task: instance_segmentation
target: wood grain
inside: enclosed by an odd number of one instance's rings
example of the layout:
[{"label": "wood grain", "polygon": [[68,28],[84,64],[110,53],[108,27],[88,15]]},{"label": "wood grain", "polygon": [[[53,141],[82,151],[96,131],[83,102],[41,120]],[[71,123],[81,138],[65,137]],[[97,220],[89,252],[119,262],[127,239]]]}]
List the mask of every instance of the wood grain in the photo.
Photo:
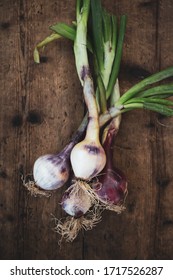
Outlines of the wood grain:
[{"label": "wood grain", "polygon": [[[69,140],[72,134],[78,126],[83,116],[83,101],[81,89],[75,69],[72,44],[65,40],[57,41],[44,49],[41,62],[38,66],[33,61],[33,49],[34,45],[51,33],[48,28],[51,24],[60,21],[69,23],[75,18],[75,0],[69,1],[47,1],[1,0],[1,76],[0,115],[0,259],[173,259],[173,177],[172,173],[173,159],[172,145],[173,139],[173,118],[162,118],[159,114],[142,111],[130,112],[123,116],[120,130],[115,142],[114,156],[115,164],[127,174],[129,191],[126,203],[126,209],[120,216],[110,212],[105,212],[101,222],[91,231],[80,233],[73,243],[66,243],[60,248],[58,244],[58,235],[53,231],[54,223],[51,214],[59,218],[65,216],[59,204],[64,188],[56,192],[49,198],[31,196],[22,184],[21,175],[31,173],[34,161],[42,154],[60,151]],[[115,14],[128,14],[128,20],[120,78],[121,92],[148,75],[173,64],[172,50],[173,46],[173,4],[171,0],[136,0],[132,1],[122,0],[111,1],[107,0],[102,2],[108,10]]]}]

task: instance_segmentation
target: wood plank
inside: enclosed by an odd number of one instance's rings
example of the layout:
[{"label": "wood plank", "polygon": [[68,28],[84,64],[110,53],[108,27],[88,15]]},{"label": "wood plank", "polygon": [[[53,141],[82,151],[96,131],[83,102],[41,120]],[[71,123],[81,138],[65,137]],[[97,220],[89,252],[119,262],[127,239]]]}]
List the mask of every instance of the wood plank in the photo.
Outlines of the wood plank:
[{"label": "wood plank", "polygon": [[[173,196],[172,177],[173,156],[171,144],[173,140],[172,127],[172,118],[162,118],[157,114],[140,111],[130,112],[123,116],[120,130],[115,142],[114,156],[115,164],[127,174],[129,189],[129,193],[126,202],[126,210],[119,216],[110,211],[105,212],[101,221],[92,231],[82,232],[73,243],[66,243],[60,248],[58,244],[58,235],[53,231],[54,223],[51,218],[51,213],[60,219],[64,215],[59,203],[65,188],[60,189],[49,198],[41,197],[32,197],[22,185],[21,178],[22,173],[27,174],[31,172],[34,161],[42,154],[59,152],[69,140],[72,134],[79,124],[83,115],[83,100],[74,62],[72,44],[64,39],[46,48],[42,54],[42,64],[36,65],[33,61],[33,49],[36,43],[51,33],[47,26],[58,21],[64,21],[69,23],[75,18],[75,0],[70,1],[39,1],[8,0],[2,2],[1,15],[1,48],[0,52],[2,72],[0,103],[0,210],[0,259],[173,259],[173,215],[172,200]],[[146,0],[122,1],[114,1],[104,0],[104,6],[114,14],[128,14],[128,20],[120,79],[120,83],[122,92],[149,74],[173,64],[172,52],[173,42],[173,24],[172,20],[173,4],[171,0],[150,1]]]},{"label": "wood plank", "polygon": [[60,251],[58,244],[57,234],[53,231],[54,223],[51,218],[51,213],[60,218],[62,213],[59,203],[62,193],[62,189],[49,199],[31,197],[23,187],[20,178],[20,172],[30,173],[34,162],[38,156],[47,153],[53,153],[60,150],[69,140],[72,134],[79,124],[83,114],[83,100],[80,87],[75,69],[71,43],[65,41],[52,44],[51,49],[47,48],[43,54],[44,62],[39,65],[33,63],[33,49],[36,44],[50,33],[47,27],[58,20],[63,20],[68,22],[74,18],[75,0],[70,11],[67,2],[60,1],[58,7],[54,0],[43,6],[42,1],[16,1],[14,6],[9,1],[4,3],[2,16],[4,29],[2,43],[3,73],[3,86],[1,108],[1,140],[2,146],[1,159],[2,163],[1,180],[3,189],[1,194],[2,220],[1,235],[3,240],[1,254],[4,259],[24,259],[81,258],[81,243],[80,238],[76,242],[76,250],[66,253],[66,247]]},{"label": "wood plank", "polygon": [[[173,138],[173,133],[172,118],[164,118],[160,116],[156,116],[155,119],[156,126],[155,131],[155,139],[154,156],[155,160],[153,163],[153,179],[155,176],[155,181],[152,186],[158,189],[157,199],[157,203],[155,211],[156,220],[155,235],[156,236],[154,244],[155,250],[153,257],[157,259],[173,259],[173,208],[171,204],[173,197],[173,178],[172,173],[173,159],[172,142]],[[173,64],[172,52],[173,40],[172,42],[173,30],[173,25],[172,18],[173,8],[172,1],[159,1],[158,18],[158,31],[157,46],[156,52],[158,60],[158,67],[164,68]]]}]

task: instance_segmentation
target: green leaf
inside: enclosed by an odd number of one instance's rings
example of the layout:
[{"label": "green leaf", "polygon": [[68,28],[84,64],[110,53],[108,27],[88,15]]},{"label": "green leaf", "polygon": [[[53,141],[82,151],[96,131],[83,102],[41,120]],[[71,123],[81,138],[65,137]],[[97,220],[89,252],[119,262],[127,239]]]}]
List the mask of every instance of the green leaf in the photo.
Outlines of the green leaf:
[{"label": "green leaf", "polygon": [[112,25],[112,35],[111,33],[112,39],[111,37],[112,47],[115,51],[116,50],[117,42],[117,36],[118,30],[117,17],[112,15],[111,17]]},{"label": "green leaf", "polygon": [[147,90],[143,91],[138,94],[138,96],[143,97],[149,97],[153,96],[154,97],[159,96],[159,97],[164,94],[167,94],[169,96],[173,95],[173,84],[166,84],[162,85],[150,88]]},{"label": "green leaf", "polygon": [[62,37],[61,36],[61,35],[53,33],[53,34],[50,35],[40,42],[38,43],[34,49],[34,55],[33,53],[34,59],[34,60],[36,63],[40,63],[40,60],[39,49],[43,48],[50,43]]},{"label": "green leaf", "polygon": [[109,82],[106,94],[106,98],[108,99],[112,93],[113,89],[114,86],[119,73],[120,65],[122,56],[123,46],[124,39],[126,27],[127,18],[124,14],[122,17],[121,15],[120,24],[119,33],[117,47],[116,53],[114,61],[112,68],[112,71]]},{"label": "green leaf", "polygon": [[132,87],[126,92],[123,94],[117,103],[117,105],[122,104],[123,104],[128,100],[135,96],[136,95],[144,89],[150,85],[163,80],[172,76],[173,76],[173,65],[172,67],[166,68],[166,69],[152,75],[147,78],[146,78]]},{"label": "green leaf", "polygon": [[102,16],[102,12],[101,1],[99,0],[92,0],[91,3],[92,24],[92,36],[94,51],[96,55],[97,61],[99,68],[99,69],[101,72],[104,66],[103,62],[104,56],[103,36]]},{"label": "green leaf", "polygon": [[165,105],[161,104],[157,104],[148,102],[146,102],[143,104],[144,108],[145,109],[157,112],[163,115],[168,116],[173,116],[173,109],[170,108]]},{"label": "green leaf", "polygon": [[149,97],[151,98],[147,97],[136,97],[138,98],[133,98],[125,102],[127,103],[124,104],[139,103],[147,103],[145,102],[149,103],[162,104],[169,106],[173,106],[173,101],[165,99],[157,98]]},{"label": "green leaf", "polygon": [[[57,33],[58,34],[59,34],[63,37],[67,39],[69,39],[73,41],[75,40],[76,34],[76,26],[74,24],[71,26],[64,23],[57,23],[57,24],[50,26],[50,29]],[[89,38],[87,40],[87,46],[88,50],[92,53],[93,52],[91,42]]]},{"label": "green leaf", "polygon": [[165,99],[155,98],[146,98],[146,102],[145,100],[144,103],[147,102],[151,103],[160,104],[168,106],[173,106],[173,101]]},{"label": "green leaf", "polygon": [[50,26],[50,29],[59,34],[63,37],[69,39],[73,41],[75,40],[76,33],[76,29],[73,24],[73,26],[70,26],[64,23],[57,23],[57,24]]},{"label": "green leaf", "polygon": [[111,40],[112,28],[111,17],[104,9],[102,13],[103,24],[103,28],[104,42],[112,41]]}]

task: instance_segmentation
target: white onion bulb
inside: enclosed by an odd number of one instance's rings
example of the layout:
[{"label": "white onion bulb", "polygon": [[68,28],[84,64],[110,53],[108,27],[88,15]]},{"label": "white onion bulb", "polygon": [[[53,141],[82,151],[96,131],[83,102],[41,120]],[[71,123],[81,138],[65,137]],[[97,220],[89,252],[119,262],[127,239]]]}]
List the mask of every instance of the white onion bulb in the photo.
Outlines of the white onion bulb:
[{"label": "white onion bulb", "polygon": [[72,151],[70,157],[73,170],[76,177],[85,180],[90,180],[98,174],[104,167],[106,163],[106,156],[104,150],[100,144],[101,143],[96,143],[92,141],[92,142],[86,139],[76,145],[75,146]]},{"label": "white onion bulb", "polygon": [[53,155],[49,154],[40,157],[35,161],[33,169],[33,173],[35,184],[41,188],[45,190],[54,190],[59,188],[63,186],[67,181],[69,177],[69,158],[68,160],[64,157],[57,155]]}]

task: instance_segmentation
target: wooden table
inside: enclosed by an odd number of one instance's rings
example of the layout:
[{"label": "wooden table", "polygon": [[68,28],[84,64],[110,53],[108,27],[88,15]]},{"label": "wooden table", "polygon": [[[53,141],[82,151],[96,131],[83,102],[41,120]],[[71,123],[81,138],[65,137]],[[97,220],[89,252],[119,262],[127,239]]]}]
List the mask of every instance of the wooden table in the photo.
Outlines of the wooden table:
[{"label": "wooden table", "polygon": [[[117,215],[110,211],[104,212],[102,220],[92,231],[81,232],[73,243],[66,243],[60,248],[58,244],[59,237],[54,231],[54,222],[51,213],[60,219],[64,214],[59,204],[60,200],[65,188],[60,189],[49,198],[31,196],[22,184],[21,175],[32,173],[33,163],[41,154],[59,152],[68,141],[83,117],[83,100],[79,83],[75,68],[72,43],[63,39],[47,47],[42,54],[41,64],[36,65],[33,60],[33,49],[38,42],[50,34],[48,27],[52,24],[61,21],[69,23],[75,18],[75,1],[62,0],[46,1],[41,0],[23,1],[2,0],[1,15],[1,67],[2,71],[0,102],[0,147],[0,251],[1,259],[173,259],[173,163],[173,118],[165,118],[158,114],[140,110],[127,113],[123,115],[121,127],[115,142],[114,156],[115,164],[127,174],[128,182],[128,196],[126,200],[126,210],[121,215]],[[128,14],[128,21],[120,77],[121,92],[150,74],[169,66],[173,65],[173,1],[169,0],[120,0],[111,1],[107,0],[103,4],[109,11],[115,14]]]}]

